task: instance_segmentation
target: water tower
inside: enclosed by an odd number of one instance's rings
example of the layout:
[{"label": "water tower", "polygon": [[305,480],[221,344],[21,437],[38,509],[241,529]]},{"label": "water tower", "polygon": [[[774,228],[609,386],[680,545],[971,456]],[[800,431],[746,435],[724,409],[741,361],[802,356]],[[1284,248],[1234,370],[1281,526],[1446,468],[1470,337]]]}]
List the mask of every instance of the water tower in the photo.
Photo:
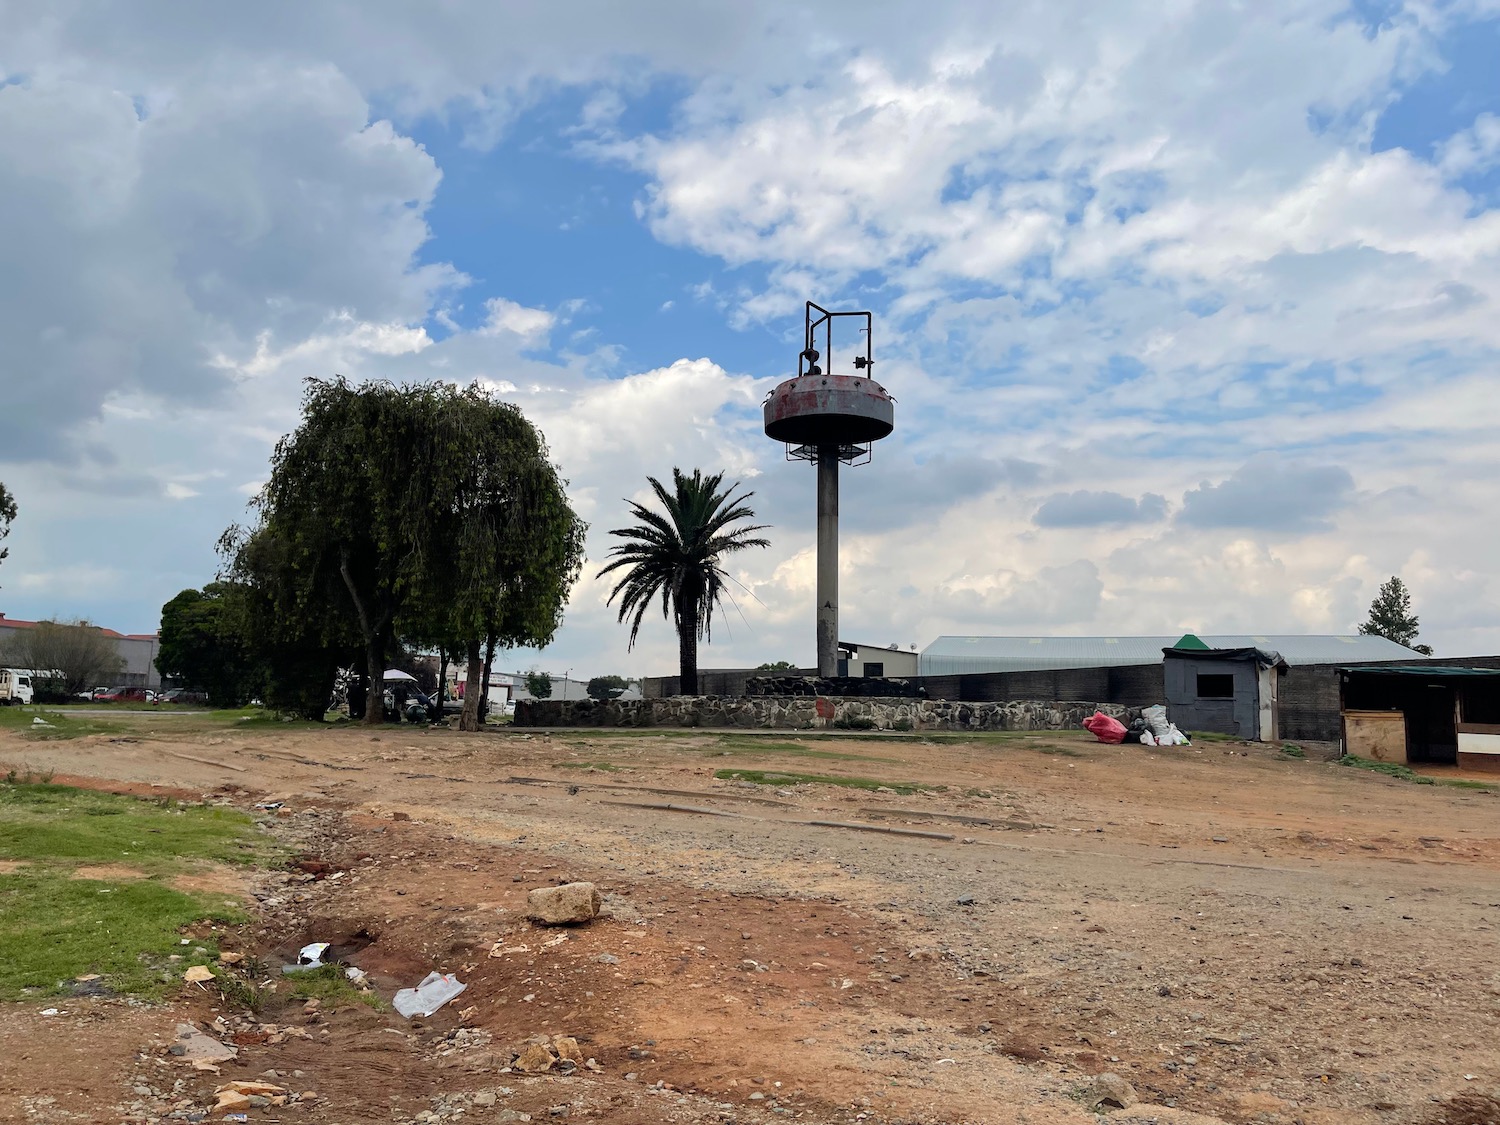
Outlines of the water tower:
[{"label": "water tower", "polygon": [[[766,435],[785,444],[787,460],[810,461],[817,465],[817,584],[816,645],[819,676],[837,676],[838,630],[838,476],[840,463],[852,466],[869,462],[872,443],[889,435],[893,429],[893,399],[871,376],[872,315],[869,311],[831,312],[810,301],[806,303],[804,348],[799,355],[797,376],[777,385],[764,402],[764,426]],[[836,320],[855,328],[864,339],[854,341],[851,374],[834,373],[833,327]]]}]

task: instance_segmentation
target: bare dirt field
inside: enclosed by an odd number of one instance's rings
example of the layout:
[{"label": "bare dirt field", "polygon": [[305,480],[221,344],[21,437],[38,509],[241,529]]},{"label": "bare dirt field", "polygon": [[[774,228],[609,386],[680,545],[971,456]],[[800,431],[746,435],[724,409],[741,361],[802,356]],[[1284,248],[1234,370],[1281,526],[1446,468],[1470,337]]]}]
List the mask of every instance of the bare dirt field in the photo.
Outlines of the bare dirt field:
[{"label": "bare dirt field", "polygon": [[[468,735],[411,728],[255,731],[180,729],[144,716],[126,736],[39,743],[0,733],[0,764],[56,771],[56,781],[281,809],[260,814],[301,864],[241,880],[227,871],[208,885],[243,893],[257,921],[224,942],[265,963],[277,990],[254,1017],[196,985],[166,1007],[92,996],[0,1006],[0,1120],[42,1122],[202,1120],[218,1083],[263,1077],[302,1096],[290,1105],[249,1110],[249,1120],[321,1123],[591,1119],[613,1122],[1093,1123],[1093,1076],[1110,1071],[1132,1084],[1141,1104],[1106,1114],[1112,1122],[1460,1125],[1500,1120],[1500,792],[1407,782],[1235,742],[1179,748],[1104,747],[1081,735],[810,738],[791,732],[523,732]],[[435,970],[457,973],[468,991],[429,1018],[409,1020],[356,1003],[309,1010],[285,999],[280,964],[315,939],[367,973],[384,999]],[[524,920],[528,889],[589,879],[604,893],[604,916],[584,927],[544,930]],[[510,1065],[531,1036],[572,1036],[595,1066],[528,1076]],[[216,1076],[165,1052],[186,1020],[241,1048]],[[726,768],[872,779],[884,789],[715,779]]]}]

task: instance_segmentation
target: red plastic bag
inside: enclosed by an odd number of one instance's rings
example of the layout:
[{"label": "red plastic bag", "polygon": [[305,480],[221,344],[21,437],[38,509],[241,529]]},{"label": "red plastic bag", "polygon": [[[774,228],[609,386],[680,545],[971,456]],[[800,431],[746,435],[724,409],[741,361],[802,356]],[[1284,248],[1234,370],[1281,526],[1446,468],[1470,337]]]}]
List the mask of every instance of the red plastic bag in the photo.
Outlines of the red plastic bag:
[{"label": "red plastic bag", "polygon": [[1084,728],[1095,734],[1101,743],[1118,744],[1122,742],[1127,731],[1126,727],[1117,720],[1096,710],[1094,715],[1083,721]]}]

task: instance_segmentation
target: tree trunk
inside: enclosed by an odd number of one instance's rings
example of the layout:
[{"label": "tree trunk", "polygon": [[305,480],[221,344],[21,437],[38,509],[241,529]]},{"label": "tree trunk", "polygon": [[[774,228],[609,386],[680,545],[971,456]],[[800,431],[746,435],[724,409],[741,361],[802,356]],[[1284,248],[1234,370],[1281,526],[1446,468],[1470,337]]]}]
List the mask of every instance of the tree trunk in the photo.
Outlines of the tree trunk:
[{"label": "tree trunk", "polygon": [[480,696],[485,689],[480,682],[482,671],[480,641],[471,639],[466,647],[467,665],[465,692],[459,727],[461,731],[480,731]]},{"label": "tree trunk", "polygon": [[698,695],[696,613],[696,606],[682,606],[678,619],[679,647],[679,694],[694,696]]},{"label": "tree trunk", "polygon": [[481,724],[487,720],[489,708],[489,688],[496,645],[496,637],[492,634],[487,637],[483,673],[483,694],[480,705],[481,709],[480,714]]},{"label": "tree trunk", "polygon": [[435,704],[429,716],[433,722],[442,722],[444,714],[443,708],[446,692],[446,674],[448,667],[448,654],[446,648],[441,648],[440,653],[440,665]]},{"label": "tree trunk", "polygon": [[383,690],[384,652],[384,636],[378,631],[373,635],[368,637],[366,647],[366,662],[369,673],[369,683],[364,720],[367,724],[378,725],[384,721]]}]

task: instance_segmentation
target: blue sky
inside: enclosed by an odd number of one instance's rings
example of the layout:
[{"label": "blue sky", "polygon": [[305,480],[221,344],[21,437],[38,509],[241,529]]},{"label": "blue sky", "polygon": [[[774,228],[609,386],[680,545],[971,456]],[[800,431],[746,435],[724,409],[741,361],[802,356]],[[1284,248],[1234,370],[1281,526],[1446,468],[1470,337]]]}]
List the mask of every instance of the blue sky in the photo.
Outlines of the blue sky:
[{"label": "blue sky", "polygon": [[153,630],[163,601],[212,577],[217,533],[244,515],[276,437],[295,425],[299,380],[339,372],[360,378],[487,380],[540,424],[590,525],[589,563],[555,645],[512,664],[638,674],[671,669],[676,649],[666,625],[649,626],[633,655],[594,575],[626,502],[675,465],[725,471],[754,489],[774,546],[735,563],[744,592],[702,658],[706,667],[811,657],[812,476],[759,433],[759,399],[794,368],[802,301],[875,310],[878,374],[898,399],[898,432],[844,480],[843,625],[850,639],[924,644],[940,633],[1344,632],[1391,573],[1408,581],[1429,642],[1446,654],[1500,652],[1494,375],[1500,332],[1500,11],[1490,0],[1394,3],[1276,0],[1237,11],[1212,3],[937,3],[916,29],[897,6],[832,6],[814,35],[794,5],[448,5],[435,15],[374,0],[361,6],[279,4],[209,19],[194,7],[11,3],[0,14],[0,471],[22,507],[0,575],[0,610],[13,617],[84,616],[125,631]]}]

